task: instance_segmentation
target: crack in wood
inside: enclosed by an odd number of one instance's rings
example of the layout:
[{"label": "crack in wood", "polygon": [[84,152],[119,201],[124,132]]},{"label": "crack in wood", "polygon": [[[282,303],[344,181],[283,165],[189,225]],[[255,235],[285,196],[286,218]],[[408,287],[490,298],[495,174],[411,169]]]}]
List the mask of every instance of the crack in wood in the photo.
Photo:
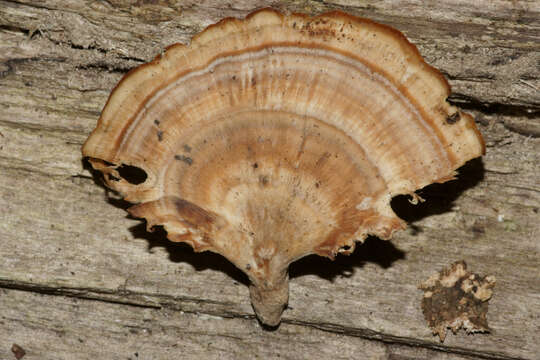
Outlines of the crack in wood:
[{"label": "crack in wood", "polygon": [[[112,290],[92,288],[81,288],[57,287],[4,279],[0,279],[0,289],[6,289],[31,292],[51,296],[63,296],[86,300],[160,310],[165,309],[198,315],[202,314],[224,318],[230,318],[254,321],[256,316],[222,309],[215,310],[205,309],[203,305],[214,305],[227,306],[231,304],[205,299],[172,296],[160,294],[140,293],[124,289]],[[479,351],[458,347],[442,345],[436,342],[425,341],[413,338],[396,336],[379,332],[365,328],[354,328],[337,324],[327,323],[319,323],[285,318],[281,321],[287,324],[312,328],[326,332],[381,342],[392,345],[392,344],[423,348],[456,355],[473,356],[480,359],[497,360],[519,360],[520,358],[507,356],[493,352]],[[181,303],[194,303],[203,307],[196,310],[184,308]],[[155,302],[137,300],[136,297],[155,298]]]},{"label": "crack in wood", "polygon": [[3,31],[15,33],[19,33],[27,36],[30,34],[30,30],[19,26],[12,25],[0,24],[0,31]]},{"label": "crack in wood", "polygon": [[65,135],[69,134],[77,136],[81,136],[81,140],[80,145],[84,144],[84,137],[86,137],[88,133],[87,131],[79,130],[72,129],[58,126],[47,126],[40,124],[24,123],[5,120],[0,120],[0,126],[12,129],[22,130],[26,130],[26,131],[53,135],[51,136],[57,137],[61,134],[64,139]]},{"label": "crack in wood", "polygon": [[533,106],[521,104],[508,104],[497,102],[487,102],[471,96],[454,91],[448,99],[449,102],[465,110],[476,110],[486,114],[496,114],[508,116],[517,116],[531,118],[537,118],[540,114],[540,104],[530,104]]},{"label": "crack in wood", "polygon": [[[210,300],[186,297],[177,297],[168,295],[136,292],[120,288],[116,290],[94,288],[74,287],[57,287],[25,282],[9,280],[10,279],[0,279],[0,288],[33,292],[46,295],[73,297],[84,299],[141,307],[158,309],[169,306],[171,302],[178,303],[182,302],[213,305],[230,306],[230,303]],[[156,298],[156,301],[144,301],[143,298]],[[178,307],[177,310],[190,311]]]},{"label": "crack in wood", "polygon": [[[126,74],[133,66],[127,66],[123,67],[123,66],[110,65],[103,61],[97,61],[99,62],[80,65],[77,65],[75,68],[78,70],[95,70],[110,73]],[[133,60],[132,58],[127,60]]]},{"label": "crack in wood", "polygon": [[380,341],[387,344],[395,344],[413,347],[419,347],[442,352],[458,355],[473,356],[480,359],[499,360],[520,360],[521,358],[515,357],[511,357],[492,352],[478,351],[457,347],[452,347],[443,345],[433,342],[424,341],[412,338],[396,336],[382,333],[368,329],[344,327],[343,326],[329,323],[316,323],[284,319],[282,322],[286,323],[311,327],[324,331],[349,336],[360,337],[369,340]]}]

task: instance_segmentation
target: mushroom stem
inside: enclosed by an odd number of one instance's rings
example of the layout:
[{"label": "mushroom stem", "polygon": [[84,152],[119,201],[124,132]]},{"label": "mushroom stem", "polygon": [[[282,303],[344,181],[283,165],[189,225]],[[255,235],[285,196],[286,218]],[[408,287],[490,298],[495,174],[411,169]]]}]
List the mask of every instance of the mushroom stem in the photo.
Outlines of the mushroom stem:
[{"label": "mushroom stem", "polygon": [[287,271],[275,281],[264,281],[264,284],[250,284],[250,293],[252,305],[257,316],[262,323],[269,326],[276,326],[280,323],[281,315],[286,307],[288,302],[289,288],[289,280],[288,273]]}]

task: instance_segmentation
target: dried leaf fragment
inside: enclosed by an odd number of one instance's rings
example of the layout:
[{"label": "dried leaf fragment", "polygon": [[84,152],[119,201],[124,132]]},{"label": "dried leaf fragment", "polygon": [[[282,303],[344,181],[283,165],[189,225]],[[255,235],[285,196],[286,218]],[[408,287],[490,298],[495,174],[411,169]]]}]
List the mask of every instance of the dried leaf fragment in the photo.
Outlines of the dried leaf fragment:
[{"label": "dried leaf fragment", "polygon": [[11,349],[12,352],[17,360],[19,360],[23,358],[26,354],[26,352],[22,347],[15,343],[13,343]]},{"label": "dried leaf fragment", "polygon": [[439,336],[441,343],[445,338],[448,327],[455,335],[460,328],[464,328],[467,333],[484,332],[490,332],[487,321],[488,302],[491,297],[496,281],[494,276],[481,277],[468,271],[465,261],[458,261],[430,277],[418,287],[424,291],[422,303],[422,308],[425,318],[433,332]]},{"label": "dried leaf fragment", "polygon": [[197,251],[209,250],[221,254],[247,274],[252,283],[250,291],[253,306],[260,320],[267,325],[277,325],[288,300],[288,265],[310,253],[333,258],[339,253],[351,254],[357,241],[362,241],[371,234],[386,240],[406,225],[390,208],[390,199],[397,194],[411,194],[430,183],[453,180],[457,169],[467,161],[484,154],[484,144],[472,117],[446,102],[451,90],[443,76],[424,62],[416,48],[396,29],[340,12],[333,12],[313,17],[297,14],[284,15],[269,8],[249,14],[245,19],[225,19],[195,36],[189,45],[174,44],[153,61],[128,73],[113,91],[94,130],[82,149],[94,168],[104,173],[106,184],[135,205],[128,210],[134,216],[147,219],[148,227],[163,225],[170,240],[186,242]]}]

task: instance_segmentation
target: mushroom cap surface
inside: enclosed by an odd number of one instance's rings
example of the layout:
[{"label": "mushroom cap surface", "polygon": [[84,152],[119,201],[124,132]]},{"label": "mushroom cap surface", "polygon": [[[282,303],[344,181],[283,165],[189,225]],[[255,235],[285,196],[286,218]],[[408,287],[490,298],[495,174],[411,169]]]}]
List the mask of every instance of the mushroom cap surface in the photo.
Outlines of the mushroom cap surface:
[{"label": "mushroom cap surface", "polygon": [[399,194],[411,194],[429,184],[453,179],[457,168],[485,152],[484,143],[472,117],[446,102],[451,89],[443,76],[424,62],[417,50],[400,32],[387,26],[339,12],[332,12],[313,17],[298,14],[284,15],[269,8],[252,13],[242,20],[227,18],[197,34],[189,45],[175,44],[151,62],[129,72],[112,92],[95,129],[83,146],[83,152],[94,168],[103,172],[105,183],[135,205],[128,210],[133,216],[147,219],[148,229],[162,224],[170,240],[186,242],[197,251],[209,250],[223,255],[250,277],[253,306],[262,323],[277,325],[288,298],[288,267],[291,262],[312,253],[332,258],[338,253],[352,253],[356,241],[362,241],[370,234],[388,240],[394,232],[406,226],[389,207],[391,198]]}]

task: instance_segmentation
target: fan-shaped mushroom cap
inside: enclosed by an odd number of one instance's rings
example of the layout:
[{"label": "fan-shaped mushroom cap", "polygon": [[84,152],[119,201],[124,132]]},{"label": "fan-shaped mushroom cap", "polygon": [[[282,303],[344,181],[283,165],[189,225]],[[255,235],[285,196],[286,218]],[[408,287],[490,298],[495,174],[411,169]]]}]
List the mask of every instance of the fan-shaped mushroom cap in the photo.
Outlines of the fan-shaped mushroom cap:
[{"label": "fan-shaped mushroom cap", "polygon": [[[392,212],[390,198],[399,194],[409,194],[429,184],[452,179],[457,168],[484,152],[483,140],[471,117],[445,102],[451,90],[442,75],[424,62],[415,47],[399,32],[389,27],[338,12],[313,17],[281,14],[272,10],[263,10],[250,14],[245,20],[225,19],[195,36],[189,46],[174,44],[160,57],[128,73],[113,91],[95,129],[83,147],[83,153],[95,168],[105,173],[106,184],[136,204],[128,210],[132,215],[146,219],[149,227],[163,224],[170,240],[187,242],[197,251],[211,250],[223,255],[250,277],[253,306],[260,320],[269,325],[277,325],[288,298],[288,264],[300,258],[313,253],[333,258],[337,252],[351,253],[355,243],[370,234],[386,239],[406,225]],[[142,178],[131,179],[123,174],[127,166],[144,170]]]}]

